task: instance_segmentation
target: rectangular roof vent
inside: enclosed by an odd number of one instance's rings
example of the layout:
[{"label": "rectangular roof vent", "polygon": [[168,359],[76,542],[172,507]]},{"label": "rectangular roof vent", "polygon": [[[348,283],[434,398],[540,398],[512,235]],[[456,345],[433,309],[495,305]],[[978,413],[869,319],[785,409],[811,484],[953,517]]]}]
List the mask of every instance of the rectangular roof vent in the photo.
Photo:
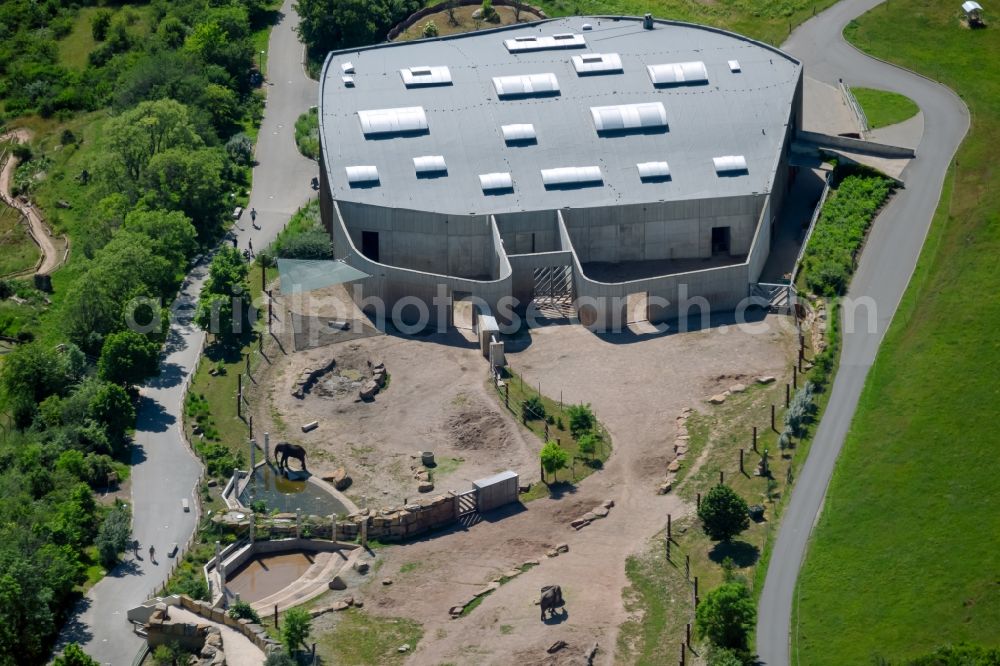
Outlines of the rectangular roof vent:
[{"label": "rectangular roof vent", "polygon": [[428,86],[449,85],[453,82],[448,66],[419,66],[417,67],[404,68],[399,70],[404,83],[407,88]]},{"label": "rectangular roof vent", "polygon": [[668,163],[665,161],[650,162],[638,163],[636,166],[641,180],[646,182],[668,180],[670,177],[670,171]]},{"label": "rectangular roof vent", "polygon": [[591,107],[592,118],[597,132],[624,132],[667,127],[667,121],[665,109],[661,102]]},{"label": "rectangular roof vent", "polygon": [[362,166],[349,166],[345,168],[348,182],[352,187],[366,184],[379,183],[379,177],[377,167],[372,165],[364,165]]},{"label": "rectangular roof vent", "polygon": [[346,87],[354,87],[355,83],[354,76],[350,75],[342,75],[342,81]]},{"label": "rectangular roof vent", "polygon": [[728,65],[731,71],[735,73],[741,71],[741,67],[738,60],[729,60]]},{"label": "rectangular roof vent", "polygon": [[744,172],[748,171],[746,159],[743,155],[731,155],[727,156],[722,156],[713,158],[714,165],[717,173],[723,173]]},{"label": "rectangular roof vent", "polygon": [[619,53],[610,53],[604,54],[593,53],[573,56],[572,59],[574,67],[578,75],[617,73],[623,71],[622,62]]},{"label": "rectangular roof vent", "polygon": [[501,126],[502,132],[506,143],[527,142],[532,142],[536,140],[536,133],[533,124],[510,124]]},{"label": "rectangular roof vent", "polygon": [[548,95],[559,94],[559,85],[556,76],[552,73],[540,73],[538,74],[518,75],[493,77],[493,81],[498,97],[518,97]]},{"label": "rectangular roof vent", "polygon": [[447,173],[447,167],[444,157],[440,155],[428,155],[413,158],[413,163],[417,176],[425,175]]},{"label": "rectangular roof vent", "polygon": [[341,69],[344,74],[351,74],[355,73],[355,68],[353,63],[348,61],[341,64]]},{"label": "rectangular roof vent", "polygon": [[704,63],[700,61],[688,62],[648,65],[647,70],[651,80],[655,86],[667,86],[704,83],[708,82],[707,70]]},{"label": "rectangular roof vent", "polygon": [[483,192],[494,192],[513,189],[513,185],[511,176],[509,172],[497,172],[478,175]]},{"label": "rectangular roof vent", "polygon": [[363,133],[367,136],[389,134],[404,134],[423,133],[428,130],[427,120],[423,107],[404,107],[400,108],[369,110],[361,110],[357,111],[361,124]]},{"label": "rectangular roof vent", "polygon": [[503,40],[509,53],[518,53],[552,49],[581,48],[586,46],[585,38],[581,35],[572,33],[561,33],[547,36],[526,36]]},{"label": "rectangular roof vent", "polygon": [[603,184],[603,177],[599,166],[586,166],[582,167],[563,167],[540,170],[544,186],[548,189],[578,187]]}]

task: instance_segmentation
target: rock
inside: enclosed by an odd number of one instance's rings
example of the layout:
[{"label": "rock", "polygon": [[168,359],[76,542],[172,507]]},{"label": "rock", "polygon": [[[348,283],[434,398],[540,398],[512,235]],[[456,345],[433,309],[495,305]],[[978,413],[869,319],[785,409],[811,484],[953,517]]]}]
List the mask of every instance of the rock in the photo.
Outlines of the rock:
[{"label": "rock", "polygon": [[370,566],[368,562],[358,561],[354,563],[353,568],[360,574],[366,574],[370,570]]},{"label": "rock", "polygon": [[357,608],[363,608],[364,604],[363,600],[359,599],[355,599],[353,605]]},{"label": "rock", "polygon": [[571,527],[572,527],[578,530],[587,525],[591,522],[591,519],[579,518],[574,520],[570,523]]},{"label": "rock", "polygon": [[709,398],[709,402],[716,405],[724,403],[727,397],[723,394],[716,394]]},{"label": "rock", "polygon": [[452,606],[449,610],[449,614],[453,616],[460,616],[464,609],[464,605],[458,605]]},{"label": "rock", "polygon": [[527,560],[521,565],[523,569],[524,568],[536,566],[540,565],[538,560]]},{"label": "rock", "polygon": [[373,380],[369,380],[363,384],[359,391],[359,396],[361,400],[369,401],[373,399],[378,390],[378,384]]},{"label": "rock", "polygon": [[330,608],[334,611],[342,611],[347,609],[351,606],[345,601],[341,601],[333,604]]},{"label": "rock", "polygon": [[764,385],[770,384],[776,381],[776,378],[773,376],[760,376],[756,378],[756,383]]},{"label": "rock", "polygon": [[211,488],[217,487],[217,482],[215,479],[211,479],[207,482],[207,486]]},{"label": "rock", "polygon": [[680,460],[675,459],[668,465],[667,472],[675,472],[679,471],[680,467]]},{"label": "rock", "polygon": [[551,549],[546,552],[546,556],[550,558],[552,558],[557,557],[559,553],[555,549]]},{"label": "rock", "polygon": [[568,544],[564,543],[555,546],[555,550],[559,553],[564,553],[568,552],[569,548]]},{"label": "rock", "polygon": [[584,514],[581,518],[591,523],[599,517],[593,512],[591,511]]},{"label": "rock", "polygon": [[415,477],[418,481],[425,482],[430,482],[430,476],[428,470],[424,470],[416,473]]},{"label": "rock", "polygon": [[338,576],[334,576],[334,578],[329,581],[328,585],[329,589],[334,590],[343,590],[347,588],[346,583]]},{"label": "rock", "polygon": [[353,597],[349,596],[343,599],[343,601],[349,605],[347,606],[353,606],[355,605],[355,601]]},{"label": "rock", "polygon": [[418,492],[423,493],[430,492],[434,490],[434,484],[429,481],[421,481],[418,485]]},{"label": "rock", "polygon": [[614,500],[610,499],[606,499],[602,504],[603,507],[609,509],[614,507],[615,505]]},{"label": "rock", "polygon": [[388,578],[381,580],[383,586],[389,586],[393,584],[393,580]]},{"label": "rock", "polygon": [[609,514],[609,510],[603,506],[599,506],[595,508],[590,512],[596,517],[601,518],[605,517]]},{"label": "rock", "polygon": [[514,578],[521,574],[521,570],[517,569],[512,569],[504,572],[503,577],[510,578]]},{"label": "rock", "polygon": [[746,391],[747,387],[743,384],[735,384],[729,388],[729,392],[734,394],[738,393],[742,393]]},{"label": "rock", "polygon": [[407,643],[400,646],[397,650],[400,653],[404,653],[409,651],[411,646]]},{"label": "rock", "polygon": [[661,495],[668,494],[672,489],[672,481],[666,481],[659,486],[657,493]]},{"label": "rock", "polygon": [[561,650],[567,646],[567,642],[560,640],[552,644],[547,650],[548,654],[552,654]]},{"label": "rock", "polygon": [[341,466],[331,474],[321,477],[326,481],[332,484],[338,490],[342,491],[348,488],[352,483],[352,479],[346,472],[345,468]]}]

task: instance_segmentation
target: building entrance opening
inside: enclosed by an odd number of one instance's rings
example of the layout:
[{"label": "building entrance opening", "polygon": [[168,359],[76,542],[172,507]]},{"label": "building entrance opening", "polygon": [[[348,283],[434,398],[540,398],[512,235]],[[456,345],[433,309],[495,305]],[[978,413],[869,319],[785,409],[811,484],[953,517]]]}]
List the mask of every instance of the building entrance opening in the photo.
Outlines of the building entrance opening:
[{"label": "building entrance opening", "polygon": [[452,292],[452,323],[455,328],[467,330],[474,330],[475,326],[476,309],[474,304],[471,299],[471,293],[467,292]]},{"label": "building entrance opening", "polygon": [[532,297],[533,305],[542,316],[550,318],[569,318],[573,316],[573,276],[572,269],[568,266],[534,268],[534,283]]},{"label": "building entrance opening", "polygon": [[626,312],[626,324],[630,324],[648,321],[648,292],[638,292],[627,295]]},{"label": "building entrance opening", "polygon": [[726,227],[713,227],[711,240],[712,246],[712,255],[730,254],[730,227]]},{"label": "building entrance opening", "polygon": [[379,233],[372,231],[362,231],[362,253],[369,259],[376,262],[380,262],[379,255]]}]

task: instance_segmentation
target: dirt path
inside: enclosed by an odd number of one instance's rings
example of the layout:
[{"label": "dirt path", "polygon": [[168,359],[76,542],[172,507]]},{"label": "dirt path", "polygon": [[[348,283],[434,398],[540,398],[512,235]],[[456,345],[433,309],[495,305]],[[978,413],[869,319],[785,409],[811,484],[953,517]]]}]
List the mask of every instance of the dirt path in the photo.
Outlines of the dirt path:
[{"label": "dirt path", "polygon": [[[50,231],[38,211],[30,202],[23,202],[11,195],[11,186],[14,172],[19,161],[11,154],[5,161],[0,172],[0,196],[6,205],[19,211],[29,222],[29,232],[33,240],[39,247],[42,254],[42,259],[33,271],[27,271],[16,275],[40,274],[49,275],[64,262],[65,251],[60,252],[53,241]],[[17,129],[0,136],[0,142],[9,141],[16,143],[25,143],[31,140],[31,131],[24,129]]]}]

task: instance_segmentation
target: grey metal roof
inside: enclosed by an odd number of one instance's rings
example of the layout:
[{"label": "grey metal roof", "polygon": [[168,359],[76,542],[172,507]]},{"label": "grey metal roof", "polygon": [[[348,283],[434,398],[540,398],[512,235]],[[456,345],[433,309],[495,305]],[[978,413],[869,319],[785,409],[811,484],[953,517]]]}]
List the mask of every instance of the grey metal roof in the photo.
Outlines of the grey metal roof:
[{"label": "grey metal roof", "polygon": [[[640,18],[572,17],[428,40],[387,44],[329,54],[321,79],[320,117],[325,166],[335,199],[451,214],[480,214],[742,195],[769,191],[785,133],[791,103],[802,71],[799,62],[773,48],[723,31],[693,25],[657,22],[654,30],[644,30]],[[578,76],[572,59],[581,49],[552,49],[510,53],[504,40],[556,34],[584,34],[587,51],[619,54],[623,72]],[[618,132],[596,132],[591,108],[662,103],[668,126]],[[359,110],[407,110],[406,117],[419,122],[418,108],[423,111],[427,130],[373,135],[362,133]],[[493,78],[553,73],[560,88],[543,96],[498,97]],[[604,184],[582,188],[546,189],[540,171],[578,165],[599,166]],[[708,83],[655,87],[646,66],[703,61]],[[451,85],[406,88],[398,72],[412,67],[448,67]],[[350,188],[343,167],[360,164],[378,167],[380,187]],[[413,158],[440,154],[447,162],[447,176],[418,179]],[[713,158],[742,154],[748,170],[736,178],[718,178]],[[637,177],[636,164],[669,161],[670,179],[650,184]],[[503,125],[532,124],[536,142],[505,142]],[[485,193],[479,174],[509,173],[514,186]],[[355,87],[346,87],[341,80],[343,63],[353,63]],[[376,119],[390,127],[402,118],[381,116]],[[731,71],[729,60],[739,60],[740,72]],[[584,33],[584,22],[594,27]]]}]

